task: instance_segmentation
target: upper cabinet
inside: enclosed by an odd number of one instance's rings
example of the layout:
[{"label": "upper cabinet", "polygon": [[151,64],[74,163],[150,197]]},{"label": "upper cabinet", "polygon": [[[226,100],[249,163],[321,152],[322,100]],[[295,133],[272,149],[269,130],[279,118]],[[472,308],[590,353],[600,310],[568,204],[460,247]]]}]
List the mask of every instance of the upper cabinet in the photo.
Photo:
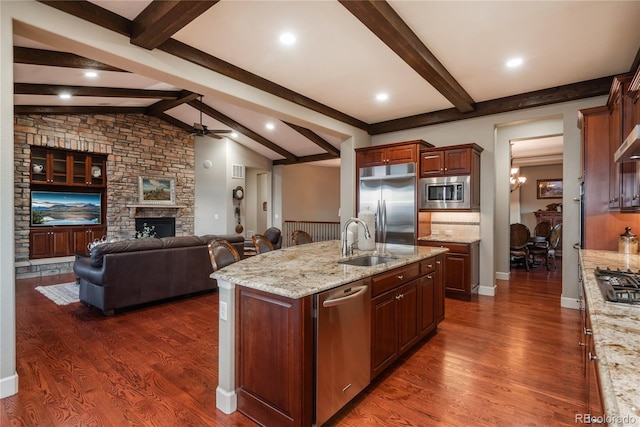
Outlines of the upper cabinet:
[{"label": "upper cabinet", "polygon": [[475,144],[468,144],[458,146],[434,148],[422,152],[421,155],[420,165],[421,177],[450,176],[469,175],[473,174],[475,168],[479,170],[480,154],[483,149]]},{"label": "upper cabinet", "polygon": [[422,140],[409,141],[375,146],[356,149],[356,158],[357,168],[393,164],[397,164],[415,162],[416,164],[419,160],[420,151],[434,146]]},{"label": "upper cabinet", "polygon": [[31,184],[38,184],[56,185],[65,186],[82,186],[105,187],[106,183],[105,174],[106,160],[106,156],[87,153],[70,152],[40,147],[32,147],[31,152]]}]

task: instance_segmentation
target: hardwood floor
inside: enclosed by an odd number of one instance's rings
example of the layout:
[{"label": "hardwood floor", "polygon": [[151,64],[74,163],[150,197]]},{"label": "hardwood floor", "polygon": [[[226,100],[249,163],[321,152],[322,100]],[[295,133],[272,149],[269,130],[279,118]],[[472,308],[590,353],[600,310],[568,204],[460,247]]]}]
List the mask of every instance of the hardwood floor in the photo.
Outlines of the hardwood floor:
[{"label": "hardwood floor", "polygon": [[[255,426],[253,422],[238,413],[227,415],[215,409],[215,390],[217,383],[217,293],[205,295],[107,317],[80,304],[57,306],[33,289],[37,286],[71,281],[71,276],[41,278],[16,282],[17,353],[20,394],[0,400],[0,426]],[[407,355],[330,421],[328,425],[349,427],[376,426],[452,426],[575,425],[575,414],[584,412],[584,380],[581,367],[579,311],[560,308],[560,272],[547,273],[543,266],[529,272],[513,269],[511,282],[499,282],[496,298],[481,296],[469,302],[446,299],[446,318],[435,336]]]}]

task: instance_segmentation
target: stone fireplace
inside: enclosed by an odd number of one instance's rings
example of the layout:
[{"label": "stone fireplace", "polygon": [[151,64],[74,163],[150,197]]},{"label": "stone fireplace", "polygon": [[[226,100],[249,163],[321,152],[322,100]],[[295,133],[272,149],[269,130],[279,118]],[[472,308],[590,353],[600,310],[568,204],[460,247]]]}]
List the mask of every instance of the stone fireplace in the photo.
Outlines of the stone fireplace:
[{"label": "stone fireplace", "polygon": [[175,218],[171,217],[152,217],[146,218],[135,218],[135,228],[136,232],[142,232],[145,225],[148,227],[153,227],[155,233],[155,237],[161,238],[162,237],[171,237],[175,236]]}]

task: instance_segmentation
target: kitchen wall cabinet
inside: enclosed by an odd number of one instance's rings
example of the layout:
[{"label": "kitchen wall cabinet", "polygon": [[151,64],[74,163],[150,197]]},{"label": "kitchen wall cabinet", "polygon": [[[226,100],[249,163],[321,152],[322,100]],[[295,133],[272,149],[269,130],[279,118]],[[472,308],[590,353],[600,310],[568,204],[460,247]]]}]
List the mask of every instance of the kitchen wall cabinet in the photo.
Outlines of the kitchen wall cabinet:
[{"label": "kitchen wall cabinet", "polygon": [[30,180],[31,184],[44,184],[54,186],[61,186],[72,187],[83,186],[104,187],[106,183],[105,175],[106,157],[101,155],[96,155],[88,153],[82,153],[38,147],[31,147],[31,176]]},{"label": "kitchen wall cabinet", "polygon": [[95,239],[99,239],[106,235],[107,229],[105,226],[94,226],[72,227],[61,226],[59,227],[46,227],[32,228],[30,231],[30,259],[38,259],[42,258],[70,256],[78,253],[83,254],[88,253],[87,245]]},{"label": "kitchen wall cabinet", "polygon": [[421,177],[450,176],[468,175],[475,174],[476,170],[479,171],[480,165],[480,153],[484,150],[476,144],[466,144],[457,146],[441,147],[425,150],[420,153],[420,165]]},{"label": "kitchen wall cabinet", "polygon": [[434,145],[422,140],[409,141],[361,148],[356,149],[356,166],[358,170],[362,167],[366,167],[393,164],[409,163],[412,162],[418,163],[421,149],[426,149]]},{"label": "kitchen wall cabinet", "polygon": [[614,78],[607,103],[609,110],[609,161],[610,165],[609,192],[609,207],[614,210],[629,211],[637,211],[640,207],[640,166],[637,161],[619,163],[614,161],[614,154],[635,125],[634,118],[634,93],[628,91],[634,74],[629,73]]},{"label": "kitchen wall cabinet", "polygon": [[452,176],[470,176],[470,188],[469,190],[470,206],[469,210],[476,211],[480,209],[480,158],[483,148],[475,144],[465,144],[463,145],[433,148],[426,150],[422,150],[420,154],[420,178]]},{"label": "kitchen wall cabinet", "polygon": [[465,300],[469,301],[477,292],[479,284],[479,242],[467,243],[447,243],[439,241],[431,241],[419,240],[420,245],[435,247],[444,247],[450,250],[443,255],[444,269],[443,276],[445,295],[447,297]]}]

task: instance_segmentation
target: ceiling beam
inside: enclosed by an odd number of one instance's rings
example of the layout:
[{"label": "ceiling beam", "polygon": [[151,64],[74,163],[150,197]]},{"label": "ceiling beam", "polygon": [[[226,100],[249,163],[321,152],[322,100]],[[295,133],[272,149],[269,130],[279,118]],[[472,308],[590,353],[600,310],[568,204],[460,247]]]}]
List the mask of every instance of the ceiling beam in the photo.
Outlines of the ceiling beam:
[{"label": "ceiling beam", "polygon": [[173,100],[180,95],[180,91],[151,90],[128,88],[94,87],[88,86],[76,86],[56,85],[42,84],[20,83],[14,83],[14,93],[25,95],[58,95],[63,92],[68,93],[73,96],[111,97],[122,98],[138,98],[161,99],[168,99]]},{"label": "ceiling beam", "polygon": [[340,0],[340,3],[412,68],[456,107],[461,112],[473,112],[475,102],[471,97],[440,62],[422,42],[419,38],[386,1],[380,0]]},{"label": "ceiling beam", "polygon": [[132,32],[130,40],[132,44],[151,50],[157,47],[170,38],[177,32],[211,7],[216,4],[219,0],[207,1],[194,1],[154,0],[134,19],[132,27]]},{"label": "ceiling beam", "polygon": [[[314,111],[342,122],[366,131],[369,125],[364,122],[261,77],[178,41],[170,38],[158,47],[162,51],[221,74]],[[45,4],[118,33],[131,37],[130,29],[133,22],[85,0],[71,1],[37,0]]]},{"label": "ceiling beam", "polygon": [[14,46],[14,62],[17,63],[47,66],[73,68],[106,71],[129,72],[124,70],[70,53],[24,47]]},{"label": "ceiling beam", "polygon": [[53,115],[76,114],[145,114],[145,107],[131,107],[109,106],[49,106],[27,105],[14,105],[14,114],[32,114]]},{"label": "ceiling beam", "polygon": [[401,118],[372,124],[370,128],[370,134],[373,135],[421,127],[503,113],[524,109],[571,101],[609,94],[614,75],[597,79],[546,89],[508,97],[477,103],[475,111],[468,113],[462,113],[454,108]]},{"label": "ceiling beam", "polygon": [[298,157],[295,161],[287,159],[274,160],[272,165],[286,165],[306,163],[313,162],[328,160],[334,160],[340,156],[335,156],[331,154],[325,153],[327,154],[321,154],[305,156]]},{"label": "ceiling beam", "polygon": [[298,158],[293,154],[248,128],[229,117],[198,100],[194,100],[188,103],[193,107],[244,135],[252,139],[256,142],[279,154],[289,160],[295,163]]},{"label": "ceiling beam", "polygon": [[314,132],[307,128],[283,121],[286,125],[290,127],[302,135],[306,138],[320,147],[335,157],[340,157],[340,150],[336,148],[331,144],[320,136]]},{"label": "ceiling beam", "polygon": [[109,29],[127,37],[131,37],[131,33],[132,21],[97,5],[85,0],[80,1],[74,0],[36,0],[49,6],[100,26]]},{"label": "ceiling beam", "polygon": [[182,90],[175,99],[170,99],[159,101],[147,107],[146,114],[159,116],[159,114],[183,104],[187,103],[198,98],[201,95],[186,90]]}]

